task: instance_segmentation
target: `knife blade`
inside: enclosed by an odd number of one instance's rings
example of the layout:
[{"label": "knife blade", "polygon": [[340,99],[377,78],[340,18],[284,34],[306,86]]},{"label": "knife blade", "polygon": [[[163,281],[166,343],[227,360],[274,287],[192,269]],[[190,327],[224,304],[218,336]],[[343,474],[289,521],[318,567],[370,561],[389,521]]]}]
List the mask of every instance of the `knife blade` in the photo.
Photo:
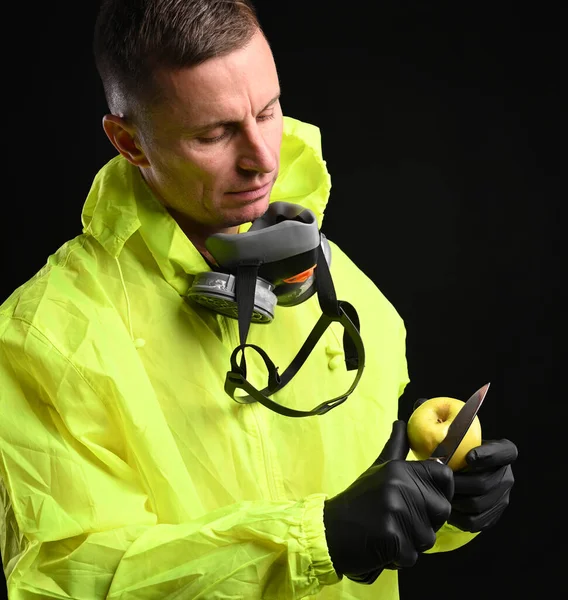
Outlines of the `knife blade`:
[{"label": "knife blade", "polygon": [[430,457],[444,464],[448,464],[467,432],[484,400],[491,383],[487,383],[474,393],[465,403],[450,425],[447,432],[446,436],[434,450]]}]

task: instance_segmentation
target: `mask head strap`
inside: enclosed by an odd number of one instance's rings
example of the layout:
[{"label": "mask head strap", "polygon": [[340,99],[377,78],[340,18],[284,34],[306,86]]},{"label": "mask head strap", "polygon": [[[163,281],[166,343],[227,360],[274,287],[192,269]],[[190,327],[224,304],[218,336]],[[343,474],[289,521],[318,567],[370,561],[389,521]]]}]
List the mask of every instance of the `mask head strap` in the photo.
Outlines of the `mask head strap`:
[{"label": "mask head strap", "polygon": [[[237,285],[237,301],[242,303],[242,311],[239,303],[239,332],[241,344],[231,354],[231,370],[226,374],[225,387],[226,393],[239,403],[251,403],[257,401],[266,407],[284,416],[299,417],[322,415],[345,401],[356,387],[363,372],[365,361],[364,347],[359,331],[359,322],[357,312],[351,304],[337,299],[330,271],[321,244],[318,253],[316,273],[316,287],[322,315],[312,330],[299,352],[282,375],[263,349],[255,345],[246,343],[254,294],[255,279],[244,284],[239,296],[239,279]],[[329,325],[336,320],[344,327],[344,350],[347,370],[358,369],[354,380],[347,392],[323,403],[308,411],[303,411],[289,408],[276,403],[268,397],[284,387],[299,370]],[[262,391],[255,388],[246,378],[246,364],[244,353],[246,347],[250,347],[259,353],[263,359],[268,371],[268,385]],[[251,269],[245,271],[248,277],[255,277],[259,265],[247,265]],[[244,390],[248,395],[235,397],[236,388]],[[238,354],[241,353],[241,362],[237,363]]]},{"label": "mask head strap", "polygon": [[[237,268],[237,284],[235,292],[238,312],[238,321],[240,345],[238,348],[246,346],[246,339],[247,339],[254,308],[254,302],[257,277],[261,261],[243,261]],[[240,364],[237,371],[246,379],[246,363],[245,356],[243,351]],[[234,368],[233,362],[232,367]]]}]

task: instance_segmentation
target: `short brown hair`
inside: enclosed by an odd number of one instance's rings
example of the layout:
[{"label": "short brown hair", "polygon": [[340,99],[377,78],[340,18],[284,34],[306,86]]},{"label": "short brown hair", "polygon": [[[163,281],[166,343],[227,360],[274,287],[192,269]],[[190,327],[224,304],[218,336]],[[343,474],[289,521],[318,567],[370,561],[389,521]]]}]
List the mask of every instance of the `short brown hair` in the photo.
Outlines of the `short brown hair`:
[{"label": "short brown hair", "polygon": [[112,113],[132,117],[139,107],[160,99],[152,75],[157,68],[175,69],[197,65],[211,58],[229,53],[246,45],[260,27],[256,13],[251,0],[102,0],[94,30],[93,48],[96,67],[101,78],[108,107]]}]

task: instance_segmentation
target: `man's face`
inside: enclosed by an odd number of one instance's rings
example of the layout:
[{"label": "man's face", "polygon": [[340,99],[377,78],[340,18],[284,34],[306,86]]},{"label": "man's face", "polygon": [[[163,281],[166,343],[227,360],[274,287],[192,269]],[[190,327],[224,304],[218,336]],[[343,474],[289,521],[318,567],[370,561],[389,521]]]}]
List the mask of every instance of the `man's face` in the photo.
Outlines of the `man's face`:
[{"label": "man's face", "polygon": [[213,58],[193,68],[158,72],[157,77],[165,99],[150,116],[149,123],[137,137],[137,142],[149,163],[140,170],[148,184],[185,230],[199,236],[231,228],[259,217],[267,209],[271,190],[278,173],[283,124],[278,76],[271,50],[263,35],[258,31],[246,47],[224,56]]}]

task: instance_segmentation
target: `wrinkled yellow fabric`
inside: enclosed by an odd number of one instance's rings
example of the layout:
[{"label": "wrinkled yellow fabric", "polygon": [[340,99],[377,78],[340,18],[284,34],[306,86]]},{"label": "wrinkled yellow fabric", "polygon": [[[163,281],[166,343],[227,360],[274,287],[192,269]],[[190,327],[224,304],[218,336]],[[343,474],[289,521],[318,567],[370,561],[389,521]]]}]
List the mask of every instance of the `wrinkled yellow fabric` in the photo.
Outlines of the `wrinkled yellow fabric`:
[{"label": "wrinkled yellow fabric", "polygon": [[[386,570],[372,586],[359,585],[336,576],[326,546],[322,513],[324,499],[341,491],[375,460],[390,432],[399,397],[408,381],[403,322],[389,301],[332,241],[332,272],[338,298],[352,303],[358,309],[366,352],[366,368],[358,388],[346,402],[323,416],[295,419],[279,415],[258,404],[242,405],[233,401],[222,389],[232,350],[238,345],[238,322],[188,304],[184,297],[195,274],[208,268],[204,260],[146,186],[137,169],[118,156],[97,173],[82,212],[83,231],[49,257],[45,266],[0,306],[0,467],[1,549],[10,600],[65,599],[313,599],[397,599],[397,572]],[[286,117],[281,170],[271,199],[300,203],[315,212],[321,226],[331,184],[321,150],[318,128]],[[347,390],[355,374],[345,369],[342,345],[343,328],[330,326],[294,380],[275,397],[282,404],[306,410]],[[302,345],[321,313],[316,295],[295,308],[278,307],[272,324],[251,326],[248,341],[264,348],[282,372]],[[452,550],[474,537],[446,526],[439,533],[435,551]],[[248,377],[259,389],[266,384],[264,366],[256,354],[247,355]]]}]

